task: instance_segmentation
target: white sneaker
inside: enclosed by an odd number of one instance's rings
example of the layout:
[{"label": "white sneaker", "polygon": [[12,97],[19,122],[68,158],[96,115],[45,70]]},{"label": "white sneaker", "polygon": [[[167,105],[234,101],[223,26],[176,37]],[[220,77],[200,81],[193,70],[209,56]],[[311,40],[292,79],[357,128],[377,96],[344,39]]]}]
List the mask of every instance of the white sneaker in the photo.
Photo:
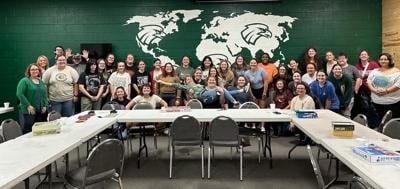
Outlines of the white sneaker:
[{"label": "white sneaker", "polygon": [[261,132],[265,132],[265,128],[263,127],[261,127]]},{"label": "white sneaker", "polygon": [[163,132],[165,135],[169,135],[169,128],[165,128]]}]

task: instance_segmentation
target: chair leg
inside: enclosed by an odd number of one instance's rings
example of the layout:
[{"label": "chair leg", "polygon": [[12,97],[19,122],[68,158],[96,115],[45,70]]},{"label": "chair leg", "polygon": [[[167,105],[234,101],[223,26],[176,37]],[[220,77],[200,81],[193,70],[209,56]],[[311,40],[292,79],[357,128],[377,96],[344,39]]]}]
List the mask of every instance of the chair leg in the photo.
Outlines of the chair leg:
[{"label": "chair leg", "polygon": [[54,163],[55,171],[56,177],[60,178],[58,177],[61,177],[59,175],[57,163],[57,159]]},{"label": "chair leg", "polygon": [[209,145],[208,150],[208,179],[210,179],[211,175],[210,174],[210,170],[211,156],[211,148]]},{"label": "chair leg", "polygon": [[204,145],[201,145],[201,163],[202,175],[201,176],[203,180],[204,178]]},{"label": "chair leg", "polygon": [[81,167],[80,153],[80,150],[78,145],[77,150],[77,158],[79,167]]},{"label": "chair leg", "polygon": [[121,177],[118,177],[118,181],[120,189],[124,189],[123,188]]},{"label": "chair leg", "polygon": [[173,149],[172,145],[169,145],[170,153],[170,157],[169,172],[169,177],[171,180],[172,176],[172,170],[173,156]]},{"label": "chair leg", "polygon": [[243,147],[241,146],[239,146],[240,156],[240,181],[244,180],[243,179]]},{"label": "chair leg", "polygon": [[260,137],[257,137],[258,141],[258,163],[261,163],[261,141]]},{"label": "chair leg", "polygon": [[154,146],[156,150],[158,149],[157,140],[157,136],[155,132],[154,135]]},{"label": "chair leg", "polygon": [[[29,182],[29,177],[24,180],[25,189],[29,189],[30,181]],[[40,178],[39,179],[40,181]]]},{"label": "chair leg", "polygon": [[233,159],[233,151],[231,146],[230,148],[231,160]]}]

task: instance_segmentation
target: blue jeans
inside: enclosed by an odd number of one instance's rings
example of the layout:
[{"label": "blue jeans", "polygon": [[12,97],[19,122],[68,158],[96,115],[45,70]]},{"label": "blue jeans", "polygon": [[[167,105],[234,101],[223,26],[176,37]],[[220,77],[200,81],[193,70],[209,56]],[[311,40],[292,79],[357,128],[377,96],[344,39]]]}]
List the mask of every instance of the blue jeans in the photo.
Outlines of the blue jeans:
[{"label": "blue jeans", "polygon": [[62,116],[63,117],[69,117],[73,115],[74,113],[74,106],[72,100],[68,100],[66,101],[60,102],[50,101],[51,110],[54,111],[59,112]]},{"label": "blue jeans", "polygon": [[[215,90],[205,90],[201,95],[201,97],[202,101],[206,104],[210,104],[216,101],[218,97],[217,91]],[[236,101],[232,95],[234,95],[241,92],[239,90],[235,90],[229,91],[224,88],[224,95],[225,99],[232,103],[234,103]]]},{"label": "blue jeans", "polygon": [[160,97],[165,101],[167,102],[168,106],[175,106],[176,98],[176,94],[174,93],[160,93]]},{"label": "blue jeans", "polygon": [[43,122],[47,121],[47,113],[36,112],[36,113],[32,115],[30,114],[22,114],[20,111],[19,116],[20,120],[20,124],[22,127],[23,134],[24,134],[28,133],[32,131],[32,127],[35,122]]}]

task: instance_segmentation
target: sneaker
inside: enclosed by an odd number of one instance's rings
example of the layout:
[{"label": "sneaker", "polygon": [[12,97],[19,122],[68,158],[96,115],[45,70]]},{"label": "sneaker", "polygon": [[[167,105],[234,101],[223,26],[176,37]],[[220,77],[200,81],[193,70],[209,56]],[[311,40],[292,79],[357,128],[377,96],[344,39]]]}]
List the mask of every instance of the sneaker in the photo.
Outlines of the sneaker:
[{"label": "sneaker", "polygon": [[265,128],[263,127],[261,127],[261,132],[265,133]]},{"label": "sneaker", "polygon": [[244,88],[245,93],[249,93],[248,92],[250,88],[250,84],[248,83]]},{"label": "sneaker", "polygon": [[169,135],[169,129],[167,128],[165,128],[163,132],[165,135]]},{"label": "sneaker", "polygon": [[240,103],[236,101],[236,102],[233,103],[233,107],[234,109],[238,109],[240,105]]}]

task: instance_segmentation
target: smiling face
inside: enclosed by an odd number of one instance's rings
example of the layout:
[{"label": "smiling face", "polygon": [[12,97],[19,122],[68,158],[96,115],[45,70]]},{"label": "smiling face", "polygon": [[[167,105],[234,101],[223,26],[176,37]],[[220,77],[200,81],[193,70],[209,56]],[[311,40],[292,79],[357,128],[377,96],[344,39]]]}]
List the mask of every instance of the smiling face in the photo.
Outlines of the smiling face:
[{"label": "smiling face", "polygon": [[117,67],[117,71],[120,73],[124,73],[125,71],[125,63],[121,62],[118,62]]},{"label": "smiling face", "polygon": [[341,66],[335,66],[332,70],[333,73],[335,77],[341,77],[343,73],[343,70]]},{"label": "smiling face", "polygon": [[203,63],[205,68],[209,68],[211,64],[211,59],[207,58],[206,57]]},{"label": "smiling face", "polygon": [[182,58],[182,66],[186,67],[189,66],[190,62],[190,61],[189,57],[185,56]]},{"label": "smiling face", "polygon": [[56,62],[58,70],[59,69],[64,69],[66,65],[66,61],[67,63],[65,56],[62,55],[62,56],[57,57]]},{"label": "smiling face", "polygon": [[270,57],[269,56],[268,54],[264,53],[263,55],[262,53],[261,60],[263,64],[268,64],[269,62]]},{"label": "smiling face", "polygon": [[238,87],[243,87],[247,84],[246,81],[245,77],[243,76],[239,76],[237,79],[237,83]]},{"label": "smiling face", "polygon": [[311,48],[309,49],[308,49],[307,53],[310,58],[314,58],[316,54],[316,53],[315,49]]},{"label": "smiling face", "polygon": [[202,78],[202,71],[198,69],[197,69],[194,74],[194,78],[197,80],[198,80]]},{"label": "smiling face", "polygon": [[296,87],[296,93],[300,96],[302,97],[303,96],[306,94],[306,89],[304,85],[302,84],[298,84]]},{"label": "smiling face", "polygon": [[316,65],[311,64],[307,64],[306,69],[307,72],[310,76],[315,74],[316,71],[315,66]]},{"label": "smiling face", "polygon": [[282,80],[278,80],[276,83],[276,88],[280,90],[282,90],[284,86],[284,84]]},{"label": "smiling face", "polygon": [[100,60],[98,63],[99,70],[104,70],[106,68],[106,64],[104,60]]},{"label": "smiling face", "polygon": [[168,63],[167,63],[164,68],[166,73],[172,73],[173,69],[173,68],[172,64]]},{"label": "smiling face", "polygon": [[389,64],[390,63],[389,58],[385,55],[381,55],[379,58],[379,62],[380,66],[384,68],[388,68],[390,67]]},{"label": "smiling face", "polygon": [[120,98],[121,99],[125,97],[126,96],[125,91],[123,88],[118,88],[115,93],[116,93],[117,98]]},{"label": "smiling face", "polygon": [[292,77],[292,78],[295,83],[297,83],[301,82],[301,77],[300,73],[296,72],[295,72]]},{"label": "smiling face", "polygon": [[34,78],[38,78],[40,73],[40,71],[39,67],[35,65],[31,65],[29,69],[29,77]]},{"label": "smiling face", "polygon": [[91,64],[90,67],[90,71],[91,73],[95,73],[97,68],[97,66],[94,62],[94,64]]},{"label": "smiling face", "polygon": [[211,76],[209,76],[207,82],[207,86],[212,88],[216,86],[216,78]]},{"label": "smiling face", "polygon": [[145,69],[145,62],[144,61],[140,61],[138,64],[138,69],[142,71],[146,70]]},{"label": "smiling face", "polygon": [[244,61],[243,57],[242,56],[238,56],[236,60],[236,62],[238,65],[242,65]]},{"label": "smiling face", "polygon": [[334,61],[335,58],[332,52],[328,51],[327,53],[326,51],[326,56],[325,57],[328,62]]},{"label": "smiling face", "polygon": [[346,56],[340,56],[339,55],[338,60],[339,65],[344,66],[348,65],[347,64],[347,60],[348,60]]},{"label": "smiling face", "polygon": [[209,76],[216,77],[217,75],[217,71],[215,67],[211,67],[213,68],[210,68],[209,72]]},{"label": "smiling face", "polygon": [[113,62],[114,64],[115,58],[113,54],[109,54],[107,57],[107,64],[108,66],[112,66]]},{"label": "smiling face", "polygon": [[360,60],[364,62],[365,61],[369,61],[369,55],[367,51],[361,51],[359,57]]},{"label": "smiling face", "polygon": [[254,59],[252,59],[249,63],[250,67],[252,70],[256,70],[257,68],[257,61]]},{"label": "smiling face", "polygon": [[143,86],[142,89],[143,96],[149,96],[150,92],[151,92],[151,88],[148,86]]},{"label": "smiling face", "polygon": [[46,69],[48,64],[47,59],[43,57],[39,57],[38,62],[38,67],[39,65],[42,69]]},{"label": "smiling face", "polygon": [[126,58],[126,62],[129,66],[130,65],[134,63],[134,56],[132,54],[128,54]]},{"label": "smiling face", "polygon": [[317,73],[317,79],[320,84],[324,84],[326,81],[326,76],[324,72],[320,71]]},{"label": "smiling face", "polygon": [[298,63],[294,60],[290,60],[289,64],[292,69],[295,70],[298,68]]},{"label": "smiling face", "polygon": [[160,60],[156,60],[153,65],[154,67],[154,68],[158,69],[161,68],[161,61]]}]

